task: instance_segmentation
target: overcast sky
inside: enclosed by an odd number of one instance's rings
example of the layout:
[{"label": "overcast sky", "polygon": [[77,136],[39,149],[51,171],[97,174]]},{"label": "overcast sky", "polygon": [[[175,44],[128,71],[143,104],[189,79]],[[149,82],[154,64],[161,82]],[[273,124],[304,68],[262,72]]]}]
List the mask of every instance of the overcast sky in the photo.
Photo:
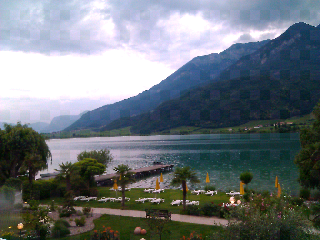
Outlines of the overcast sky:
[{"label": "overcast sky", "polygon": [[234,43],[255,41],[276,38],[292,24],[302,21],[315,26],[319,25],[320,1],[271,0],[116,0],[0,0],[0,55],[1,67],[0,76],[1,80],[0,95],[0,121],[14,122],[20,120],[24,122],[50,121],[54,116],[65,114],[78,114],[85,110],[89,110],[133,96],[157,84],[194,57],[223,51]]}]

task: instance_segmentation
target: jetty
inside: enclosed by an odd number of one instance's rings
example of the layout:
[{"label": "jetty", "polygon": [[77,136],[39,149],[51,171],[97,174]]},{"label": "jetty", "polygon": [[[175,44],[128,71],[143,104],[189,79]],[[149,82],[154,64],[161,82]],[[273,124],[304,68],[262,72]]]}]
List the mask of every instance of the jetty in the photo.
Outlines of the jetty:
[{"label": "jetty", "polygon": [[[138,180],[144,178],[155,175],[159,175],[161,174],[159,173],[172,171],[174,165],[173,164],[169,165],[161,164],[157,164],[155,165],[141,168],[130,171],[134,173],[134,178]],[[95,176],[95,180],[98,186],[112,186],[114,182],[114,178],[115,179],[119,177],[119,175],[115,173],[111,174],[110,174]]]}]

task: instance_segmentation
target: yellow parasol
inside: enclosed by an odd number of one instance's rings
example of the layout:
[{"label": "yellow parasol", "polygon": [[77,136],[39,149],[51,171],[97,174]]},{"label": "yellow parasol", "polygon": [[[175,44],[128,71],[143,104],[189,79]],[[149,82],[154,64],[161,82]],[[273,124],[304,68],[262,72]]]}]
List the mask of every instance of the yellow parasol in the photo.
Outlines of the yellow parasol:
[{"label": "yellow parasol", "polygon": [[116,190],[118,189],[117,180],[115,178],[114,182],[113,189]]},{"label": "yellow parasol", "polygon": [[206,183],[210,183],[210,179],[209,178],[208,172],[207,171],[206,179]]},{"label": "yellow parasol", "polygon": [[281,187],[279,183],[278,184],[278,195],[276,196],[280,197],[281,195]]},{"label": "yellow parasol", "polygon": [[275,184],[276,189],[278,186],[278,177],[276,175]]},{"label": "yellow parasol", "polygon": [[156,184],[156,185],[155,189],[157,190],[161,189],[160,188],[159,182],[157,177]]},{"label": "yellow parasol", "polygon": [[160,182],[161,182],[165,181],[163,180],[163,176],[161,172],[160,178]]},{"label": "yellow parasol", "polygon": [[241,180],[240,182],[240,194],[243,195],[244,193],[244,189],[243,186],[244,184]]}]

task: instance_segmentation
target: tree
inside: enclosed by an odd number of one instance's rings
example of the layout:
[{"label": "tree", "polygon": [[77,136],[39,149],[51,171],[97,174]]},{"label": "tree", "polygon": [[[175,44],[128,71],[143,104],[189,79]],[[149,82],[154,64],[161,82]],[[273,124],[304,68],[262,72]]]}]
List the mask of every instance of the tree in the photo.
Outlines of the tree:
[{"label": "tree", "polygon": [[135,180],[133,177],[134,173],[130,171],[133,170],[127,166],[129,165],[127,165],[121,164],[114,168],[114,169],[119,175],[119,177],[118,182],[122,189],[121,188],[122,194],[122,208],[124,208],[125,204],[125,186],[129,184],[135,182]]},{"label": "tree", "polygon": [[59,175],[65,178],[66,184],[66,190],[68,193],[71,189],[71,175],[75,170],[75,169],[74,165],[70,162],[67,161],[66,163],[59,164],[60,170],[56,169],[54,170],[60,172]]},{"label": "tree", "polygon": [[247,185],[249,183],[250,183],[253,178],[253,174],[251,172],[247,171],[240,174],[240,179],[243,183]]},{"label": "tree", "polygon": [[165,232],[169,232],[166,228],[167,223],[171,221],[167,216],[167,218],[163,218],[159,217],[156,213],[151,213],[149,218],[148,219],[148,224],[150,231],[154,231],[154,233],[159,235],[159,239],[161,240],[162,238],[162,234]]},{"label": "tree", "polygon": [[106,166],[100,163],[95,159],[87,158],[84,159],[79,161],[75,163],[74,162],[74,167],[79,170],[79,172],[80,176],[86,180],[88,182],[89,186],[90,187],[91,187],[95,186],[94,175],[99,175],[104,173],[106,169]]},{"label": "tree", "polygon": [[86,158],[89,158],[96,159],[98,162],[103,164],[106,165],[112,161],[113,160],[113,156],[111,155],[110,150],[106,149],[102,149],[104,150],[100,150],[84,151],[79,154],[78,153],[77,159],[78,161],[82,160]]},{"label": "tree", "polygon": [[182,185],[183,195],[183,205],[184,211],[186,208],[186,192],[187,194],[186,187],[186,182],[189,181],[192,183],[198,183],[200,182],[194,171],[191,170],[189,166],[187,166],[182,168],[178,167],[177,167],[174,173],[174,177],[171,182],[171,185],[176,186],[181,184]]},{"label": "tree", "polygon": [[312,189],[316,188],[320,189],[320,101],[315,107],[313,113],[315,117],[315,121],[313,125],[310,129],[303,129],[300,133],[300,140],[302,149],[300,151],[296,156],[294,162],[298,165],[299,169],[299,181],[302,186],[306,188],[312,188]]},{"label": "tree", "polygon": [[51,158],[51,154],[49,148],[46,143],[42,136],[31,128],[26,125],[22,125],[18,122],[16,126],[5,124],[5,129],[2,131],[0,131],[0,138],[1,142],[0,149],[0,175],[2,180],[4,180],[11,177],[16,178],[21,167],[27,167],[31,174],[30,178],[33,179],[37,172],[43,169],[47,168],[47,161]]}]

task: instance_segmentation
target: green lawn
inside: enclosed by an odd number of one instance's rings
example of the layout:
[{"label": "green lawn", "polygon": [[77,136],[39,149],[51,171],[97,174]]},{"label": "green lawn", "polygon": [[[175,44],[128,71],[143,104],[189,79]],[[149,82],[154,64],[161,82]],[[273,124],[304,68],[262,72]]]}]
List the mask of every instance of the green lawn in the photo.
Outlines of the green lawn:
[{"label": "green lawn", "polygon": [[0,214],[0,231],[2,230],[4,231],[9,230],[18,231],[17,228],[17,224],[23,221],[21,216],[19,212],[9,211],[1,211]]},{"label": "green lawn", "polygon": [[[126,191],[126,197],[130,197],[130,201],[125,203],[126,209],[135,210],[141,210],[143,211],[147,208],[163,209],[167,209],[173,213],[179,214],[183,208],[182,205],[178,206],[173,206],[170,204],[172,200],[183,199],[181,190],[166,189],[164,193],[157,194],[151,193],[144,193],[142,188],[135,188],[130,191]],[[229,201],[229,196],[222,192],[217,194],[213,196],[208,196],[203,194],[197,195],[193,195],[188,192],[187,195],[187,200],[193,200],[200,201],[200,207],[208,202],[212,202],[218,204]],[[121,203],[115,202],[116,203],[110,202],[105,203],[94,201],[86,202],[76,201],[76,206],[88,206],[96,208],[112,208],[116,209],[121,207]],[[110,190],[106,187],[98,187],[99,197],[120,197],[122,192],[115,192]],[[152,198],[150,197],[164,198],[166,202],[159,204],[153,204],[148,202],[144,203],[138,203],[134,201],[140,198]],[[64,200],[63,198],[54,198],[55,204],[62,204]],[[40,202],[43,204],[50,204],[51,200],[44,200]]]},{"label": "green lawn", "polygon": [[[120,216],[106,215],[102,215],[102,217],[94,221],[96,231],[97,230],[104,230],[103,226],[106,227],[111,227],[114,231],[118,231],[121,239],[128,240],[137,240],[143,238],[156,240],[160,237],[154,233],[149,231],[147,219],[143,218],[137,218]],[[162,239],[180,239],[184,236],[188,236],[194,231],[205,236],[209,235],[216,231],[220,231],[222,228],[220,227],[185,223],[170,221],[165,225],[165,229],[170,230],[162,235]],[[78,240],[90,239],[90,235],[94,232],[92,230],[91,232],[82,234],[77,236],[73,236],[64,238],[65,239],[80,239]],[[143,236],[141,235],[134,235],[133,232],[137,226],[147,230],[147,234]]]}]

